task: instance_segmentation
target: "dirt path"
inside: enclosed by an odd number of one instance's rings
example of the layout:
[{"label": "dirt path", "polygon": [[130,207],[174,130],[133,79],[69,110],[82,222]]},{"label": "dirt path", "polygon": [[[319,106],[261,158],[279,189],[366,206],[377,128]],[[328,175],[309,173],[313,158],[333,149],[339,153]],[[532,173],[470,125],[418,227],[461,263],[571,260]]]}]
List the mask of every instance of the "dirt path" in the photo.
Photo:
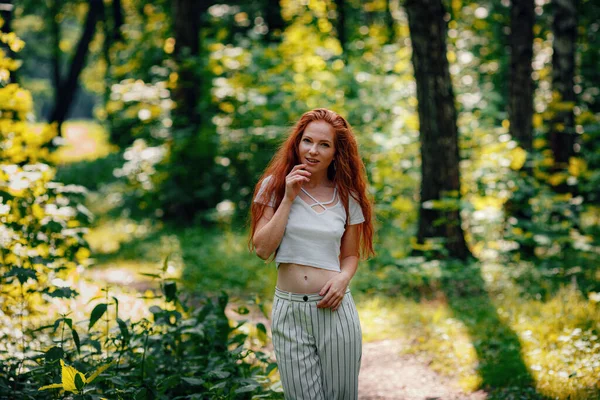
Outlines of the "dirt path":
[{"label": "dirt path", "polygon": [[[427,362],[415,355],[402,354],[402,350],[408,345],[404,340],[394,339],[363,343],[363,353],[361,369],[359,376],[359,400],[480,400],[484,400],[488,397],[484,391],[467,394],[463,393],[453,380],[435,373],[427,366]],[[115,281],[126,282],[129,289],[135,289],[140,292],[152,288],[156,288],[156,284],[149,281],[142,281],[133,274],[116,268],[101,271],[97,270],[90,270],[86,275],[96,281]],[[243,304],[236,304],[235,299],[231,299],[226,308],[226,316],[234,321],[246,320],[254,324],[261,322],[267,327],[267,332],[271,331],[270,322],[257,308],[245,304],[251,312],[246,315],[237,314],[234,310]],[[273,354],[273,348],[270,342],[263,351]]]},{"label": "dirt path", "polygon": [[466,394],[461,391],[456,383],[434,372],[422,361],[413,355],[401,355],[401,350],[407,344],[400,340],[385,340],[363,344],[363,356],[359,380],[359,399],[364,400],[386,399],[419,400],[457,400],[461,399],[476,400],[484,400],[488,396],[482,391]]},{"label": "dirt path", "polygon": [[[363,354],[359,379],[359,400],[474,400],[484,400],[488,397],[484,391],[466,394],[461,391],[457,383],[432,371],[424,362],[414,355],[407,355],[401,354],[403,348],[409,344],[402,340],[383,340],[374,342],[363,343]],[[262,322],[270,333],[270,321],[258,310],[254,309],[248,314],[242,316],[232,311],[238,307],[231,302],[226,309],[226,315],[232,320],[246,320],[256,323]],[[272,344],[262,351],[273,352]]]}]

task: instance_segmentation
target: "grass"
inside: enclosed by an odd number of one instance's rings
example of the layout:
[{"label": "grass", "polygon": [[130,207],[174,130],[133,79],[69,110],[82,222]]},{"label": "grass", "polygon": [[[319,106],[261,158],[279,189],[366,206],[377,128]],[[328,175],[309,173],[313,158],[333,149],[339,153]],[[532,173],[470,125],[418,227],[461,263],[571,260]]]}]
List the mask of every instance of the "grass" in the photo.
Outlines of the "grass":
[{"label": "grass", "polygon": [[600,386],[598,380],[600,372],[600,308],[594,297],[586,298],[574,286],[565,286],[547,300],[525,299],[519,295],[518,289],[498,277],[502,266],[490,263],[481,266],[483,274],[496,277],[494,281],[484,282],[486,291],[479,295],[462,298],[452,295],[440,294],[439,299],[418,301],[405,297],[396,298],[356,294],[365,340],[370,341],[400,337],[410,343],[407,352],[427,355],[431,361],[431,367],[442,374],[455,377],[465,391],[470,392],[482,387],[493,390],[489,398],[507,399],[512,394],[519,393],[520,398],[532,398],[587,399],[600,398]]},{"label": "grass", "polygon": [[[403,258],[403,265],[393,265],[381,260],[361,264],[351,285],[360,316],[365,341],[399,338],[410,343],[406,351],[428,359],[432,368],[442,374],[454,377],[466,392],[484,388],[490,391],[489,399],[533,399],[550,398],[578,400],[600,398],[600,296],[594,293],[586,295],[571,283],[543,296],[527,295],[534,289],[515,282],[513,269],[518,269],[521,276],[534,276],[541,284],[544,276],[522,272],[536,267],[522,262],[510,267],[492,259],[482,262],[443,264],[439,261]],[[118,186],[94,185],[88,205],[99,217],[87,236],[96,260],[95,269],[124,269],[139,277],[139,272],[153,272],[170,253],[168,273],[180,281],[185,290],[194,293],[216,293],[224,289],[236,302],[250,302],[257,295],[264,299],[266,315],[270,313],[270,302],[276,279],[275,265],[265,263],[246,250],[246,232],[229,227],[208,229],[200,227],[179,228],[151,220],[135,220],[124,217],[108,217],[109,211],[118,205]],[[75,179],[100,166],[106,169],[116,161],[106,158],[95,161],[80,161],[64,168],[62,173]],[[110,182],[112,176],[106,175],[103,182]]]},{"label": "grass", "polygon": [[[566,286],[547,299],[523,298],[518,287],[513,284],[502,265],[489,262],[472,266],[472,270],[481,270],[467,285],[478,286],[483,290],[474,290],[465,296],[456,290],[462,278],[440,283],[430,299],[415,300],[408,292],[393,297],[378,295],[358,288],[376,288],[385,277],[360,267],[352,286],[361,319],[365,341],[399,338],[409,342],[408,351],[431,359],[430,367],[442,374],[455,377],[467,393],[481,388],[495,389],[490,398],[506,399],[517,393],[524,398],[590,399],[600,395],[600,389],[596,378],[600,372],[600,308],[595,297],[586,298],[576,287]],[[214,293],[224,290],[239,301],[244,302],[258,295],[265,300],[267,315],[276,278],[275,268],[247,252],[244,234],[240,232],[189,228],[181,230],[171,227],[143,228],[144,235],[136,237],[135,233],[141,226],[132,221],[109,222],[94,229],[90,237],[111,237],[116,243],[110,252],[98,258],[98,267],[117,265],[137,271],[156,269],[167,252],[173,254],[172,262],[185,289],[197,293]],[[117,229],[113,235],[109,233],[110,225]]]}]

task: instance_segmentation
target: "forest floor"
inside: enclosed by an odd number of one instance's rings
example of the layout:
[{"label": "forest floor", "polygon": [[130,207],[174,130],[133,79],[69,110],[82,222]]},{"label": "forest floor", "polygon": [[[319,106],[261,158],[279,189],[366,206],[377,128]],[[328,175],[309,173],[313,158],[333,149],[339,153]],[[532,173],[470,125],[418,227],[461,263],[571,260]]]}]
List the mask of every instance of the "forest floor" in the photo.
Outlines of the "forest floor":
[{"label": "forest floor", "polygon": [[[417,354],[403,354],[403,349],[411,345],[402,339],[389,339],[370,342],[363,342],[363,352],[361,368],[359,375],[359,400],[485,400],[487,396],[483,390],[468,394],[463,392],[456,381],[450,378],[442,376],[434,371],[428,366],[429,360]],[[239,306],[232,302],[227,305],[226,312],[227,317],[234,320],[247,320],[253,323],[263,323],[267,328],[267,332],[270,332],[270,321],[258,310],[252,310],[246,315],[239,315],[234,311]],[[272,353],[274,348],[270,342],[265,351]]]},{"label": "forest floor", "polygon": [[[403,350],[411,345],[405,339],[387,339],[370,342],[363,342],[363,352],[361,368],[359,376],[359,400],[483,400],[488,397],[483,390],[468,394],[463,392],[460,388],[457,381],[449,377],[438,374],[429,367],[430,361],[427,357],[420,354],[407,354]],[[110,282],[114,285],[124,278],[127,282],[126,286],[141,293],[146,290],[156,288],[155,284],[150,281],[138,278],[131,271],[114,269],[90,269],[85,273],[86,277],[97,283],[102,282]],[[256,307],[231,298],[225,311],[228,318],[233,321],[245,320],[251,324],[263,323],[270,333],[270,320]],[[241,306],[248,306],[249,314],[241,315],[235,311]],[[271,354],[274,360],[272,343],[270,342],[261,351]]]}]

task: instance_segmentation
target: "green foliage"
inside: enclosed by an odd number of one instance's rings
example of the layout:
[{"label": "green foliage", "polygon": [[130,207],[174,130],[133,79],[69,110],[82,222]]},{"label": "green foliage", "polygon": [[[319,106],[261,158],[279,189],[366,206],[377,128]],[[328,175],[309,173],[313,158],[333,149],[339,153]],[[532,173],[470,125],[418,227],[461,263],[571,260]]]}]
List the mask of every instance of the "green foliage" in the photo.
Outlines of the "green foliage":
[{"label": "green foliage", "polygon": [[[66,282],[67,277],[79,266],[88,264],[89,251],[84,236],[90,213],[81,203],[85,189],[74,185],[66,185],[53,181],[56,169],[48,163],[49,154],[46,146],[56,133],[54,127],[46,126],[36,131],[25,119],[32,109],[31,94],[16,84],[7,82],[11,73],[18,67],[0,51],[0,238],[0,290],[3,300],[0,305],[0,319],[9,330],[16,329],[25,336],[26,322],[24,317],[39,314],[38,305],[48,298],[72,298],[76,293]],[[23,340],[16,340],[16,335],[10,335],[1,349],[10,353],[18,351],[22,354],[20,362],[31,355],[32,349],[26,347]],[[25,45],[12,33],[0,33],[0,39],[9,45],[13,51],[17,51]]]},{"label": "green foliage", "polygon": [[[28,372],[19,374],[12,358],[3,364],[0,382],[0,392],[14,397],[47,398],[47,394],[35,391],[34,386],[49,390],[58,389],[78,393],[84,398],[94,399],[100,394],[104,397],[121,399],[138,398],[168,399],[195,396],[225,399],[249,399],[253,396],[264,398],[281,398],[272,388],[270,375],[274,366],[267,354],[247,348],[248,334],[241,329],[245,321],[231,327],[224,311],[229,299],[225,292],[213,297],[198,295],[186,300],[177,295],[176,282],[165,280],[163,276],[167,264],[165,259],[164,267],[155,276],[160,279],[164,294],[146,296],[147,300],[154,303],[149,309],[151,317],[135,321],[120,319],[118,299],[106,289],[104,302],[97,303],[90,315],[87,332],[76,333],[76,323],[69,318],[61,317],[54,323],[38,329],[38,336],[44,331],[46,339],[40,344],[46,351],[33,357],[24,364]],[[65,336],[65,326],[72,330],[72,346]],[[80,371],[90,371],[96,369],[96,373],[84,377]],[[62,384],[56,384],[57,377],[62,375]],[[64,367],[63,360],[72,365]],[[59,372],[58,360],[63,366]],[[77,384],[78,375],[82,381]],[[60,339],[55,337],[60,331]],[[58,347],[50,344],[56,342]]]}]

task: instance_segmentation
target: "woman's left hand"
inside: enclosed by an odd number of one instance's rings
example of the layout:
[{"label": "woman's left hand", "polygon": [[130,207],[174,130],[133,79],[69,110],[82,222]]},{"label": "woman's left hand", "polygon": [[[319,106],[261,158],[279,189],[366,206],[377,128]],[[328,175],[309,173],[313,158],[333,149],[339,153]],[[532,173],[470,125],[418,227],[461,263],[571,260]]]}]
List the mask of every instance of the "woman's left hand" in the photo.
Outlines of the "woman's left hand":
[{"label": "woman's left hand", "polygon": [[320,295],[325,296],[317,305],[318,308],[331,308],[333,312],[338,309],[342,301],[349,282],[343,275],[339,274],[328,281],[323,287],[319,293]]}]

